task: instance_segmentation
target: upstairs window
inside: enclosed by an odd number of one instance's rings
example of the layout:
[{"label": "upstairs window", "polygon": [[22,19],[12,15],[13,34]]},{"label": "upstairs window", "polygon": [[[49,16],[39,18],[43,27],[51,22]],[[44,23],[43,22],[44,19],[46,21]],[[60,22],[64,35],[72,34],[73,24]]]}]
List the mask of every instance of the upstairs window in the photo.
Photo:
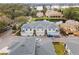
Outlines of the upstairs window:
[{"label": "upstairs window", "polygon": [[32,29],[29,30],[32,31]]},{"label": "upstairs window", "polygon": [[56,32],[59,32],[59,30],[56,30]]},{"label": "upstairs window", "polygon": [[25,32],[25,30],[22,30],[22,32]]},{"label": "upstairs window", "polygon": [[27,32],[27,29],[26,30]]},{"label": "upstairs window", "polygon": [[51,31],[51,29],[48,30]]},{"label": "upstairs window", "polygon": [[42,29],[41,29],[42,31],[44,30]]},{"label": "upstairs window", "polygon": [[37,30],[39,31],[43,31],[43,29],[41,28],[39,29]]}]

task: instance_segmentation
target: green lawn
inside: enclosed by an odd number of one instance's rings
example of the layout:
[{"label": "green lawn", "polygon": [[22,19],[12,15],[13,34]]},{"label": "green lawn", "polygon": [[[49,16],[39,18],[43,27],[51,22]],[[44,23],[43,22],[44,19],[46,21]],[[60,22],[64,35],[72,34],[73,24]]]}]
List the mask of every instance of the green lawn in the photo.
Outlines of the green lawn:
[{"label": "green lawn", "polygon": [[59,55],[64,55],[65,48],[64,47],[64,43],[62,42],[53,42],[53,43],[55,50],[56,54]]},{"label": "green lawn", "polygon": [[0,55],[8,55],[8,53],[0,53]]}]

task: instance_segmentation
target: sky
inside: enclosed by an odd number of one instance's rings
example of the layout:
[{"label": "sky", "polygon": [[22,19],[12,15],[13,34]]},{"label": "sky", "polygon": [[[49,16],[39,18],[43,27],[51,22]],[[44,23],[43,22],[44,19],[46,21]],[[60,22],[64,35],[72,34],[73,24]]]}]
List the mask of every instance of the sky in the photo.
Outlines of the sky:
[{"label": "sky", "polygon": [[0,3],[79,3],[79,0],[0,0]]}]

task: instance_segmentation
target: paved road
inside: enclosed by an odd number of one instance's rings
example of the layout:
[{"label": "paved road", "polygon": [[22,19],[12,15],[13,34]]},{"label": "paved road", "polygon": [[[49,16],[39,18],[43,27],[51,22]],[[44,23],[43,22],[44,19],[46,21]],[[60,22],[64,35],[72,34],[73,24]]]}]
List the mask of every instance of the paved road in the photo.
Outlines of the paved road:
[{"label": "paved road", "polygon": [[51,39],[47,38],[41,38],[41,40],[38,40],[36,44],[35,54],[38,55],[55,55],[54,45],[53,47]]},{"label": "paved road", "polygon": [[[15,54],[19,55],[23,55],[26,54],[26,55],[30,54],[33,55],[31,54],[40,55],[55,55],[54,46],[53,48],[52,42],[50,38],[43,38],[31,37],[33,38],[29,37],[26,37],[26,38],[25,42],[24,39],[20,40],[18,40],[22,43],[15,47],[15,49],[9,54],[13,55],[17,55]],[[21,44],[24,44],[25,46],[23,49],[21,46]],[[40,40],[37,40],[38,39]],[[35,41],[34,42],[34,40],[35,40]],[[12,50],[12,49],[11,48],[11,50]]]},{"label": "paved road", "polygon": [[13,32],[10,30],[4,33],[0,36],[0,49],[1,49],[6,46],[10,45],[13,41],[16,41],[14,40],[18,38],[17,37],[12,35],[11,33]]},{"label": "paved road", "polygon": [[68,48],[69,48],[72,55],[79,55],[79,37],[74,36],[70,36],[65,39],[67,39],[66,43]]},{"label": "paved road", "polygon": [[[35,38],[20,37],[20,39],[18,41],[14,43],[14,45],[11,46],[11,47],[8,49],[12,51],[9,53],[10,55],[35,55]],[[17,43],[17,44],[16,44]]]}]

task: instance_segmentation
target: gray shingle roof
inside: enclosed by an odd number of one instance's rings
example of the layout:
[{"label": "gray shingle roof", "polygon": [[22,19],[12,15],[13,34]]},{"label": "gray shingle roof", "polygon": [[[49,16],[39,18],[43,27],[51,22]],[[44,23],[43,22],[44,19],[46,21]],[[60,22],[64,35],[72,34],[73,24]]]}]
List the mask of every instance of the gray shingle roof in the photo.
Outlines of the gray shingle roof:
[{"label": "gray shingle roof", "polygon": [[20,28],[34,28],[30,25],[32,24],[25,24]]},{"label": "gray shingle roof", "polygon": [[35,21],[31,23],[27,24],[25,24],[20,28],[33,28],[34,29],[41,28],[45,29],[50,28],[57,28],[56,24],[54,22],[50,22],[45,20],[43,21]]},{"label": "gray shingle roof", "polygon": [[54,23],[51,24],[46,27],[49,29],[55,29],[59,27]]}]

